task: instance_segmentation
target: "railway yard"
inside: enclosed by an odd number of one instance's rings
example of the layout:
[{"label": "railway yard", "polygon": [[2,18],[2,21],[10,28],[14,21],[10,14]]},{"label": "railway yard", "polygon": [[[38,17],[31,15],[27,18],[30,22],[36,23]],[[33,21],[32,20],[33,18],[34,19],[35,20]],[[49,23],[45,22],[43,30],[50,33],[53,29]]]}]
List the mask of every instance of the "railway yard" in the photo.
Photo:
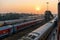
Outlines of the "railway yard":
[{"label": "railway yard", "polygon": [[38,24],[32,26],[22,30],[17,33],[10,35],[9,36],[2,39],[0,40],[17,40],[21,38],[22,36],[26,35],[34,30],[39,27],[43,25],[44,24],[45,24],[44,20],[42,21]]},{"label": "railway yard", "polygon": [[32,0],[34,1],[30,0],[17,0],[19,1],[15,0],[11,1],[13,0],[6,0],[8,1],[4,0],[6,1],[1,0],[1,4],[2,4],[0,8],[0,40],[60,40],[60,0],[53,0],[55,1],[51,0],[41,0],[43,1],[39,0],[34,0],[36,1]]},{"label": "railway yard", "polygon": [[[27,37],[30,33],[35,33],[30,36],[33,37],[32,39],[29,40],[32,40],[34,38],[34,36],[36,36],[37,39],[34,39],[34,40],[40,40],[43,39],[44,40],[48,38],[48,40],[54,38],[54,36],[50,36],[50,34],[52,35],[57,32],[54,31],[54,29],[56,25],[56,22],[57,22],[57,17],[53,18],[52,20],[49,21],[46,21],[44,19],[36,19],[32,21],[28,21],[28,22],[26,22],[19,24],[16,25],[16,24],[12,25],[10,27],[9,26],[5,26],[0,28],[0,30],[1,30],[1,28],[3,29],[2,31],[0,31],[0,34],[7,34],[6,36],[3,35],[0,37],[0,40],[20,40],[22,38],[23,39],[24,36],[26,36]],[[36,35],[39,35],[39,36],[36,36]],[[39,37],[38,39],[37,37]],[[25,38],[24,40],[26,40]],[[49,38],[52,37],[52,38]],[[4,30],[6,30],[4,31]],[[41,36],[43,36],[41,37]],[[43,38],[43,37],[45,37]],[[8,28],[8,29],[7,29]],[[6,29],[7,29],[7,30]],[[10,31],[9,31],[10,30]],[[52,31],[53,31],[53,32]],[[34,34],[35,34],[35,35]],[[33,36],[34,35],[34,36]],[[27,39],[28,40],[28,39]]]}]

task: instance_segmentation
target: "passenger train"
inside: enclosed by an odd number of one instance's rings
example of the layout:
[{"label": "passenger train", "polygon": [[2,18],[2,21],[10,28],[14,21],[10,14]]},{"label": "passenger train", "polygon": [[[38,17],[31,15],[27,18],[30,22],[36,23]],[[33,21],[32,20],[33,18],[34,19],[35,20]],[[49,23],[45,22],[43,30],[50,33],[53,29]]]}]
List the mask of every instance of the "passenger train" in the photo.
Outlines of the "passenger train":
[{"label": "passenger train", "polygon": [[41,19],[37,19],[37,20],[30,21],[18,24],[11,25],[0,27],[0,38],[6,36],[4,35],[8,35],[18,32],[18,31],[31,26],[34,25],[39,24],[37,23],[41,23]]},{"label": "passenger train", "polygon": [[22,37],[21,39],[17,39],[20,40],[46,40],[46,39],[51,32],[55,27],[57,22],[57,17],[55,17],[55,18],[44,25],[38,28],[27,35]]},{"label": "passenger train", "polygon": [[12,20],[0,21],[0,27],[8,25],[13,25],[14,24],[21,23],[34,20],[36,19],[14,19],[16,20]]}]

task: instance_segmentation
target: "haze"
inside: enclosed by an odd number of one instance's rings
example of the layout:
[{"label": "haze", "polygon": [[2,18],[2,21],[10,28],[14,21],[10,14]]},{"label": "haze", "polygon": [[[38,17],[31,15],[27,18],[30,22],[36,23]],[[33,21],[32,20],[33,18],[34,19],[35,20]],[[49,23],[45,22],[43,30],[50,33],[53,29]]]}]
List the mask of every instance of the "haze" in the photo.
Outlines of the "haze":
[{"label": "haze", "polygon": [[[12,12],[16,12],[21,13],[19,12],[32,13],[36,13],[40,14],[44,13],[47,9],[47,5],[46,2],[50,2],[49,3],[48,7],[49,5],[48,9],[53,13],[57,13],[57,5],[58,1],[56,0],[0,0],[0,13]],[[38,8],[40,10],[35,9]]]}]

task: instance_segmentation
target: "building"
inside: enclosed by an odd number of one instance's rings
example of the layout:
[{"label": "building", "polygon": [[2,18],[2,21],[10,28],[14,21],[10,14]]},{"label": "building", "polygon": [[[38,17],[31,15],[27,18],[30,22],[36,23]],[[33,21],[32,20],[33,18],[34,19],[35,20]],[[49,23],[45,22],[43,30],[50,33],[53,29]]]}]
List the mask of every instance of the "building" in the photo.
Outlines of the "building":
[{"label": "building", "polygon": [[49,10],[45,11],[45,21],[48,21],[52,19],[53,17],[52,13],[50,12],[52,11],[47,11]]}]

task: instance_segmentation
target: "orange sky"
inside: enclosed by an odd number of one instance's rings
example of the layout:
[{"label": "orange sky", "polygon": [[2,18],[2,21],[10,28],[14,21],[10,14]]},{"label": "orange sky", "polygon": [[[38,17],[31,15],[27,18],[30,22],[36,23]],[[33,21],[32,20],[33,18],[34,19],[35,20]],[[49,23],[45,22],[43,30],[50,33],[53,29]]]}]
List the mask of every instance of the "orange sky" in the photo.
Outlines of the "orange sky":
[{"label": "orange sky", "polygon": [[[47,6],[46,2],[48,1],[49,2],[49,6],[48,4],[49,8],[48,6],[49,10],[53,12],[51,13],[57,13],[57,5],[58,1],[57,0],[0,0],[0,12],[3,12],[1,13],[6,12],[21,12],[34,13],[40,13],[40,14],[45,12],[47,8]],[[36,11],[38,10],[36,10],[37,6],[40,10]]]}]

